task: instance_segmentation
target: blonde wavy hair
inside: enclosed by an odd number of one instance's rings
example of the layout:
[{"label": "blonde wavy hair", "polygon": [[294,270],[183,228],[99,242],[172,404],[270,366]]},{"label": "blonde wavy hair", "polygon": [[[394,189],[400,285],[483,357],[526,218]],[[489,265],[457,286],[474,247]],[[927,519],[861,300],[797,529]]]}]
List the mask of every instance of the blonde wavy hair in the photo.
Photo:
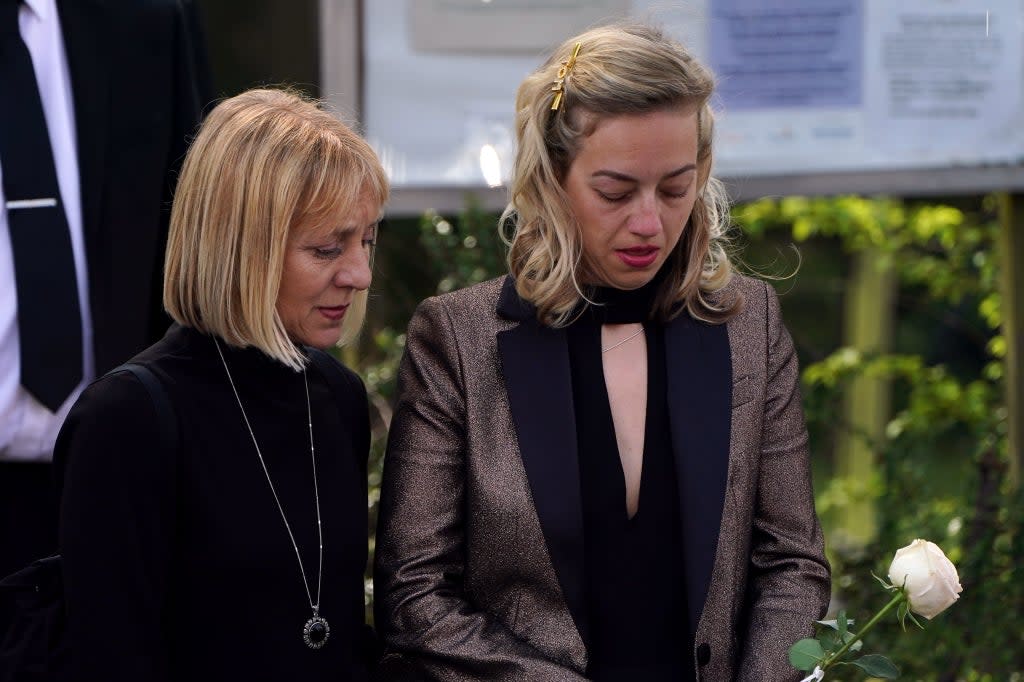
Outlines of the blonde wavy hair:
[{"label": "blonde wavy hair", "polygon": [[[665,36],[660,29],[644,24],[624,22],[592,29],[563,42],[544,63],[523,81],[516,94],[516,122],[517,151],[510,190],[510,202],[501,217],[503,236],[509,247],[508,266],[520,297],[535,305],[540,322],[556,327],[567,325],[593,291],[581,285],[577,276],[583,254],[580,228],[561,185],[584,137],[591,133],[600,117],[646,113],[674,108],[688,108],[698,113],[697,196],[688,224],[670,257],[669,271],[655,299],[653,316],[666,321],[686,308],[694,318],[720,324],[737,311],[741,301],[715,302],[710,295],[727,284],[733,271],[724,245],[729,221],[729,202],[723,185],[711,175],[714,118],[709,103],[714,87],[713,75],[679,43]],[[574,65],[565,76],[560,109],[552,111],[553,87],[561,64],[569,59],[576,42],[582,45]]]},{"label": "blonde wavy hair", "polygon": [[[389,184],[376,154],[361,137],[316,102],[288,90],[254,89],[222,101],[206,118],[185,159],[172,208],[164,277],[163,303],[170,316],[178,323],[221,338],[237,347],[253,346],[296,370],[306,363],[301,351],[290,338],[276,308],[289,233],[295,226],[322,222],[354,209],[360,202],[371,201],[380,209],[388,198]],[[357,292],[342,325],[339,346],[356,336],[365,315],[367,291]]]}]

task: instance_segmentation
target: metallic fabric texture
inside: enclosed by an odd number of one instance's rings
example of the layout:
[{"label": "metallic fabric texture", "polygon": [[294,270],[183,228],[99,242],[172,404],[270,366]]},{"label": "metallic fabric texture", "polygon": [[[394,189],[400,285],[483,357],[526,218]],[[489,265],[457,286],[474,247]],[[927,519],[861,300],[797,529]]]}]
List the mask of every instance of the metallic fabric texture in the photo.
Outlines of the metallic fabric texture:
[{"label": "metallic fabric texture", "polygon": [[[376,546],[375,578],[376,624],[390,654],[431,680],[586,680],[587,650],[567,602],[538,513],[519,444],[497,336],[530,321],[511,319],[496,312],[505,277],[422,302],[409,325],[405,355],[399,369],[399,392],[386,454]],[[718,544],[693,647],[699,680],[761,682],[802,678],[787,662],[788,646],[812,632],[813,621],[822,617],[828,604],[830,583],[821,530],[814,509],[797,362],[792,339],[782,323],[776,293],[763,282],[737,275],[717,296],[742,296],[743,309],[726,323],[732,367],[732,398],[727,477],[720,516],[711,512],[706,523],[718,525]]]}]

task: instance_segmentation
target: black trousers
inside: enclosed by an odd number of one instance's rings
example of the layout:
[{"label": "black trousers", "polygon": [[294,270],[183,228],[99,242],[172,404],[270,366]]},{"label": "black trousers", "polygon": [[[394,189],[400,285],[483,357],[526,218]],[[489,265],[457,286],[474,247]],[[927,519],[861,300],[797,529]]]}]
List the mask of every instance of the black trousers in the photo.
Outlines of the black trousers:
[{"label": "black trousers", "polygon": [[57,548],[57,512],[51,463],[18,463],[0,461],[0,577],[10,574],[36,559],[55,553]]}]

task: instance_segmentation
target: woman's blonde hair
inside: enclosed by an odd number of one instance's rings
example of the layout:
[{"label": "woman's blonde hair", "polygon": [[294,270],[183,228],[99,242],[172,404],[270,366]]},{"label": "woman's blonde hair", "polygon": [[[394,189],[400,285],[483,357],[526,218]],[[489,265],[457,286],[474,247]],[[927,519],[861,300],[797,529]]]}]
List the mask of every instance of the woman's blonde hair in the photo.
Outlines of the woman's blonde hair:
[{"label": "woman's blonde hair", "polygon": [[[222,101],[207,117],[186,156],[173,203],[164,277],[164,307],[176,322],[219,337],[238,347],[253,346],[296,370],[305,363],[303,354],[290,338],[276,309],[288,236],[294,226],[328,220],[369,200],[381,208],[388,197],[388,181],[376,154],[360,136],[316,103],[288,90],[256,89]],[[343,324],[339,344],[349,341],[359,331],[365,311],[367,291],[358,291]]]},{"label": "woman's blonde hair", "polygon": [[[539,321],[552,326],[565,326],[590,294],[576,278],[582,256],[580,229],[561,184],[584,138],[591,133],[600,117],[644,113],[682,107],[698,112],[697,196],[688,225],[669,259],[669,271],[657,295],[652,313],[665,321],[685,307],[693,317],[710,322],[723,322],[739,307],[738,299],[719,306],[708,295],[726,285],[731,275],[731,265],[723,245],[729,218],[728,199],[721,183],[710,175],[712,160],[713,115],[708,103],[714,88],[714,76],[681,45],[656,28],[638,23],[622,23],[591,29],[564,42],[518,89],[516,100],[517,153],[511,185],[511,200],[501,219],[509,243],[508,266],[520,296],[537,307]],[[569,60],[576,43],[581,45],[573,66],[565,73],[559,109],[552,110],[560,67]]]}]

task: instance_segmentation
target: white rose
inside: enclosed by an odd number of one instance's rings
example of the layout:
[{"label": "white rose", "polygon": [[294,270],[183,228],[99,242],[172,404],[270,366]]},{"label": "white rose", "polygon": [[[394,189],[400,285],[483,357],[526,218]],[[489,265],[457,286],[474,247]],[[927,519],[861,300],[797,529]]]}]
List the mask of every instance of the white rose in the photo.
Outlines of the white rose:
[{"label": "white rose", "polygon": [[962,590],[956,569],[940,548],[931,542],[916,538],[911,544],[898,550],[890,566],[888,576],[891,583],[897,587],[904,587],[912,611],[928,619],[932,618],[942,612],[959,599],[959,594]]}]

